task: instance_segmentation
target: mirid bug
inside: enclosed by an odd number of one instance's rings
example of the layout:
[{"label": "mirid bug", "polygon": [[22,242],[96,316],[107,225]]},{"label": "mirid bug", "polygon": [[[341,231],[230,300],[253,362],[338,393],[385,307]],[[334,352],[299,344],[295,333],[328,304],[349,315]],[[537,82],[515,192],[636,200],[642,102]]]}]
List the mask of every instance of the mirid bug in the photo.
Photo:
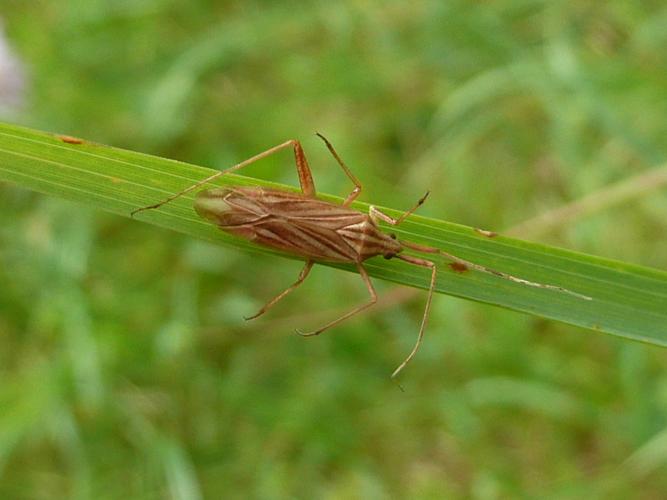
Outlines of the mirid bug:
[{"label": "mirid bug", "polygon": [[193,207],[199,215],[215,224],[224,231],[256,243],[302,257],[306,262],[297,280],[286,289],[269,301],[257,313],[245,319],[258,318],[303,282],[316,262],[355,263],[371,298],[367,302],[319,328],[309,332],[296,331],[303,336],[315,336],[368,308],[377,302],[377,294],[362,262],[372,257],[382,256],[386,259],[396,258],[413,265],[430,269],[431,275],[426,302],[416,342],[411,352],[392,374],[392,378],[397,376],[416,354],[422,341],[427,323],[437,276],[437,266],[432,261],[403,253],[406,249],[422,253],[442,255],[452,261],[451,267],[458,272],[472,269],[491,274],[507,280],[529,286],[567,293],[586,300],[590,298],[557,286],[533,282],[465,260],[439,249],[397,239],[396,235],[383,232],[377,223],[381,220],[393,226],[398,225],[423,204],[429,193],[425,194],[413,207],[398,218],[393,218],[371,205],[368,215],[349,207],[362,191],[361,183],[341,159],[329,141],[317,133],[355,187],[340,205],[318,199],[310,168],[300,142],[293,139],[269,149],[225,170],[217,172],[158,203],[137,209],[131,215],[150,209],[155,209],[221,176],[235,171],[286,148],[293,147],[297,172],[302,192],[298,193],[260,187],[232,187],[207,189],[197,193]]}]

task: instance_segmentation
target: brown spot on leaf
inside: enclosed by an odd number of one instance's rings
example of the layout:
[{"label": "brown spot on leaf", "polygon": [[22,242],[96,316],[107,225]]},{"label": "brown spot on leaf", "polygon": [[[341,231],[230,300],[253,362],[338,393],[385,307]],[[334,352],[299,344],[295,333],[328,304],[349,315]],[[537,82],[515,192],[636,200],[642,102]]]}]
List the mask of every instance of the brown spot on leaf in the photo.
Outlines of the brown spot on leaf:
[{"label": "brown spot on leaf", "polygon": [[461,273],[468,271],[469,269],[467,265],[463,263],[457,262],[453,262],[449,263],[449,266],[453,271]]},{"label": "brown spot on leaf", "polygon": [[84,141],[82,139],[71,136],[65,135],[60,135],[59,138],[61,141],[70,144],[82,144]]},{"label": "brown spot on leaf", "polygon": [[485,230],[478,228],[473,229],[478,233],[486,237],[491,238],[498,236],[498,233],[491,231]]}]

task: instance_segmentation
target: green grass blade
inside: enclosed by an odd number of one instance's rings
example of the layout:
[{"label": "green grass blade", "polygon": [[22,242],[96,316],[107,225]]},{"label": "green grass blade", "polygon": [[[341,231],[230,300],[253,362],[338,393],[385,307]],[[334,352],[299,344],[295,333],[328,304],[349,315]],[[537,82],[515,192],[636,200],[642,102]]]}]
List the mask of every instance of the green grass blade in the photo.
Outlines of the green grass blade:
[{"label": "green grass blade", "polygon": [[[472,228],[418,216],[412,216],[395,230],[399,238],[441,248],[460,257],[531,281],[560,286],[593,299],[586,300],[561,292],[528,287],[474,271],[456,273],[439,257],[432,258],[439,264],[438,292],[492,304],[648,343],[667,346],[667,273],[660,271],[504,237],[487,237]],[[211,169],[87,142],[78,144],[65,141],[59,136],[0,123],[0,178],[43,193],[73,200],[127,217],[136,208],[154,203],[209,175]],[[192,195],[188,194],[163,207],[138,214],[137,219],[200,238],[255,252],[278,253],[229,236],[198,217],[192,209]],[[366,262],[369,273],[375,277],[418,288],[428,288],[429,271],[400,261],[377,258]],[[220,185],[278,185],[254,179],[231,175],[216,181]],[[358,202],[356,208],[366,211],[369,205]],[[398,215],[399,211],[383,208],[387,213]],[[353,266],[336,266],[353,271]],[[341,198],[322,196],[332,201]]]}]

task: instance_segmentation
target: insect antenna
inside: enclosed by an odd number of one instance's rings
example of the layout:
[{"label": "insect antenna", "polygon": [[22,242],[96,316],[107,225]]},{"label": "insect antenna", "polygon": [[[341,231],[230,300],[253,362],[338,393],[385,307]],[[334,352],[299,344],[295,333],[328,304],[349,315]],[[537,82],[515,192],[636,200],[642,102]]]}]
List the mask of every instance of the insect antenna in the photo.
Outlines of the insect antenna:
[{"label": "insect antenna", "polygon": [[503,272],[478,264],[468,261],[439,249],[401,240],[400,243],[405,247],[422,253],[439,254],[452,261],[456,266],[457,270],[463,270],[472,269],[489,274],[517,283],[537,288],[548,289],[571,295],[586,300],[592,300],[591,297],[581,294],[559,286],[534,282]]}]

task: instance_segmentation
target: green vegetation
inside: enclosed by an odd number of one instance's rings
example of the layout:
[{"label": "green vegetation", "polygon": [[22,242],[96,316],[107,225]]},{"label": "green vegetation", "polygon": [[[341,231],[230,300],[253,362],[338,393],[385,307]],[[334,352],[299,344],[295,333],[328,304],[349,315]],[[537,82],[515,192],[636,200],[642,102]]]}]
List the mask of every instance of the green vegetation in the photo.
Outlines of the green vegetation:
[{"label": "green vegetation", "polygon": [[[401,239],[442,248],[470,261],[495,267],[538,282],[566,287],[567,292],[551,291],[504,281],[494,276],[473,271],[461,273],[447,267],[447,260],[431,254],[426,256],[438,262],[440,269],[437,290],[587,327],[597,330],[660,345],[667,346],[667,307],[667,273],[515,240],[469,228],[415,215],[391,230]],[[137,208],[152,204],[208,177],[215,171],[151,156],[89,143],[79,138],[53,135],[7,125],[0,124],[0,176],[45,193],[67,198],[127,216]],[[155,210],[142,212],[140,217],[161,226],[246,250],[274,255],[278,253],[224,233],[194,214],[191,192]],[[364,264],[372,275],[399,283],[429,289],[430,271],[400,262],[377,258]],[[216,180],[219,185],[249,185],[258,181],[234,175]],[[357,208],[367,214],[369,205],[356,203]],[[343,264],[333,267],[354,270],[356,266]],[[386,214],[392,211],[380,206]],[[259,181],[263,185],[279,186]],[[282,185],[280,189],[295,189]]]},{"label": "green vegetation", "polygon": [[[425,294],[376,279],[381,301],[374,310],[313,340],[298,338],[292,329],[315,327],[366,297],[358,277],[319,265],[304,286],[261,319],[247,323],[242,320],[295,278],[301,264],[280,257],[217,246],[203,240],[226,241],[224,234],[194,218],[185,199],[139,218],[188,233],[184,235],[93,209],[93,205],[121,215],[199,177],[201,168],[91,145],[64,144],[56,138],[11,126],[0,129],[0,178],[15,181],[0,187],[0,496],[10,498],[220,498],[364,497],[455,498],[661,496],[667,495],[667,364],[664,350],[528,315],[441,295],[436,297],[424,347],[402,378],[404,394],[388,378],[414,343]],[[27,106],[14,122],[193,164],[223,168],[291,137],[303,140],[320,192],[345,194],[350,186],[312,132],[325,132],[366,187],[361,200],[401,209],[430,188],[432,198],[402,230],[420,241],[433,237],[452,252],[531,279],[559,284],[598,299],[590,303],[481,276],[440,275],[443,291],[662,344],[667,337],[665,272],[667,250],[666,143],[667,89],[664,51],[667,8],[626,3],[460,2],[236,2],[225,5],[149,0],[117,3],[10,4],[1,10],[9,39],[28,66],[31,84]],[[81,159],[90,148],[179,173],[184,180],[122,166],[102,183],[89,183],[84,171],[102,165]],[[294,186],[292,161],[287,153],[249,168],[246,175]],[[422,287],[426,274],[383,259],[368,264],[374,275]],[[505,238],[487,239],[442,219],[602,257],[598,260]],[[50,178],[45,161],[86,168]],[[82,202],[74,203],[28,191],[22,185]],[[581,317],[593,308],[599,321]]]}]

